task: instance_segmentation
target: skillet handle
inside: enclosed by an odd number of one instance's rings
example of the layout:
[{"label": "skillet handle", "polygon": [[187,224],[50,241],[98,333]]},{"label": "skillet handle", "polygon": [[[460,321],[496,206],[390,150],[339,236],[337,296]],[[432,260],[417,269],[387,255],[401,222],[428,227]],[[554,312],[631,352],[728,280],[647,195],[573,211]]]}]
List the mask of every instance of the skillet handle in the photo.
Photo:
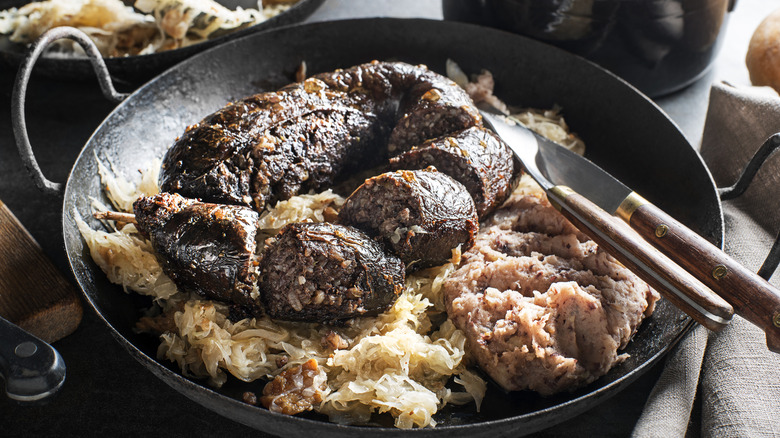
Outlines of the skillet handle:
[{"label": "skillet handle", "polygon": [[673,254],[681,267],[691,273],[709,287],[720,293],[723,298],[732,305],[737,313],[764,331],[768,348],[775,353],[780,353],[780,291],[757,274],[748,269],[704,239],[652,204],[647,203],[638,207],[628,219],[631,226],[648,241],[668,254]]},{"label": "skillet handle", "polygon": [[56,40],[65,38],[76,41],[85,51],[97,76],[102,92],[107,99],[117,104],[126,98],[129,94],[117,92],[113,85],[109,72],[103,59],[97,48],[85,33],[75,28],[69,27],[58,27],[50,30],[41,35],[31,46],[20,67],[15,80],[12,96],[12,121],[15,139],[20,156],[26,168],[33,178],[37,187],[44,192],[50,194],[60,194],[63,190],[62,184],[50,181],[43,174],[36,160],[28,138],[25,116],[25,100],[28,83],[35,63],[46,48]]}]

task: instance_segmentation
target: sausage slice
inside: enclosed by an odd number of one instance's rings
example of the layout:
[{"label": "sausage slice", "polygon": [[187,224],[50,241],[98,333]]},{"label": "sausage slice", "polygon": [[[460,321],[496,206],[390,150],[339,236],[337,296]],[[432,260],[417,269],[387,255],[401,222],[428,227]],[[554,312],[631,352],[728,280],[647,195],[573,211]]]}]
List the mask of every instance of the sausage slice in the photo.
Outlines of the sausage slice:
[{"label": "sausage slice", "polygon": [[257,272],[254,256],[255,251],[258,213],[247,207],[207,203],[185,198],[177,194],[162,193],[149,197],[139,198],[134,204],[134,210],[139,230],[148,236],[165,272],[181,290],[196,292],[206,297],[230,302],[249,308],[258,307],[251,295],[257,280]]},{"label": "sausage slice", "polygon": [[455,179],[464,185],[474,200],[479,217],[483,218],[504,202],[512,190],[514,166],[512,154],[507,145],[492,132],[482,127],[472,127],[453,134],[426,141],[419,146],[414,147],[409,151],[392,158],[390,162],[392,169],[422,169],[432,166]]},{"label": "sausage slice", "polygon": [[262,276],[259,286],[266,313],[272,318],[295,321],[326,322],[379,313],[389,308],[403,290],[405,277],[403,264],[397,257],[386,254],[381,246],[362,232],[351,227],[327,223],[295,223],[287,226],[271,241],[260,262]]},{"label": "sausage slice", "polygon": [[464,251],[473,245],[478,226],[478,219],[473,200],[464,186],[449,176],[430,168],[423,170],[389,172],[368,179],[348,197],[339,214],[339,222],[359,228],[381,241],[403,260],[409,270],[438,265],[450,260],[452,249],[461,244]]}]

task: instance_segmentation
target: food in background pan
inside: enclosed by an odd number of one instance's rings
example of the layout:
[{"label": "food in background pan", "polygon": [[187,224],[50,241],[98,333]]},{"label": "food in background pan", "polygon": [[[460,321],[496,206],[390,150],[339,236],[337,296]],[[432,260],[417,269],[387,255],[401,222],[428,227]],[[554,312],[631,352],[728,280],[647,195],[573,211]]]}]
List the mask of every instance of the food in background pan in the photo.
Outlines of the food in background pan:
[{"label": "food in background pan", "polygon": [[[510,189],[486,196],[496,203],[483,209],[482,227],[475,239],[477,209],[468,189],[455,180],[471,172],[496,172],[511,182],[516,176],[500,143],[484,150],[495,155],[501,166],[440,165],[450,177],[433,169],[393,172],[370,178],[346,200],[329,187],[364,166],[374,166],[396,154],[415,153],[430,138],[443,143],[482,123],[469,98],[454,83],[422,67],[398,63],[372,63],[320,75],[273,92],[247,98],[230,105],[189,128],[166,155],[160,178],[155,164],[136,187],[98,166],[108,197],[116,210],[128,211],[151,200],[165,201],[162,216],[192,207],[193,221],[177,218],[162,255],[137,227],[148,228],[149,219],[137,208],[132,218],[106,223],[112,232],[91,230],[82,220],[78,223],[93,258],[114,282],[155,298],[156,305],[137,327],[160,336],[159,359],[177,362],[185,375],[208,379],[212,385],[222,385],[229,374],[241,380],[270,379],[259,400],[270,410],[290,414],[312,409],[339,423],[370,424],[374,414],[390,414],[399,428],[435,426],[434,414],[444,405],[474,402],[478,410],[486,389],[483,371],[508,390],[530,389],[543,394],[573,390],[603,375],[624,357],[617,354],[652,310],[658,295],[570,225],[550,207],[540,189],[524,177],[508,202],[502,205]],[[235,273],[219,293],[199,293],[168,265],[183,237],[202,224],[235,216],[250,217],[253,209],[259,214],[256,227],[241,223],[237,231],[223,230],[226,235],[237,236],[235,248],[203,252],[209,267],[224,254],[240,254],[233,269],[206,272],[204,286],[216,275]],[[583,143],[567,132],[564,123],[537,111],[506,108],[516,119],[525,117],[534,127],[579,147]],[[491,75],[484,71],[472,87],[481,100],[493,101]],[[460,226],[439,228],[429,212],[442,210]],[[206,203],[168,194],[158,195],[157,180],[169,191],[188,190],[184,195],[205,198]],[[419,247],[402,245],[429,233],[443,237]],[[363,316],[343,312],[369,303]],[[377,271],[360,258],[385,261]],[[258,235],[254,255],[246,237]],[[427,183],[447,190],[418,190]],[[435,248],[435,257],[418,255]],[[470,202],[449,202],[453,195]],[[213,201],[240,204],[219,207]],[[373,304],[374,289],[382,301]]]},{"label": "food in background pan", "polygon": [[[188,46],[260,23],[282,12],[297,1],[258,2],[258,8],[231,10],[212,0],[136,0],[132,8],[119,0],[44,0],[0,12],[0,34],[7,34],[13,43],[29,44],[50,28],[62,26],[76,27],[86,33],[94,42],[104,57],[116,57],[148,54]],[[74,41],[59,41],[48,49],[49,53],[71,54],[82,50]]]}]

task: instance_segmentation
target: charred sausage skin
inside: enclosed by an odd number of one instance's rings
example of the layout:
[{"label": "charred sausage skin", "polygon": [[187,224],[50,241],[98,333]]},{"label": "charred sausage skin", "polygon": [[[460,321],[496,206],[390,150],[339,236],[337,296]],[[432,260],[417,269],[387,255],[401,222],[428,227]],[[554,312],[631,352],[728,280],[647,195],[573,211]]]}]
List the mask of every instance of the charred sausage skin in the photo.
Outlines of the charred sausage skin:
[{"label": "charred sausage skin", "polygon": [[359,93],[376,102],[384,114],[392,119],[390,123],[393,127],[388,139],[387,150],[393,155],[408,149],[427,139],[437,137],[454,131],[481,124],[481,117],[468,94],[452,80],[429,70],[424,66],[416,66],[404,63],[373,62],[346,69],[320,74],[313,77],[323,80],[331,89],[351,94]]},{"label": "charred sausage skin", "polygon": [[409,271],[444,263],[451,258],[452,249],[461,244],[464,251],[473,245],[478,226],[478,218],[473,200],[463,185],[444,173],[431,168],[423,170],[389,172],[368,179],[348,197],[339,214],[339,222],[356,227],[381,241],[406,264]]},{"label": "charred sausage skin", "polygon": [[265,310],[270,317],[285,320],[326,322],[376,314],[389,308],[403,290],[405,276],[403,263],[396,257],[386,254],[380,245],[355,228],[325,222],[321,223],[295,223],[284,227],[275,238],[271,239],[260,263],[262,277],[259,285]]},{"label": "charred sausage skin", "polygon": [[139,198],[134,204],[134,210],[139,230],[148,236],[165,272],[181,290],[196,292],[207,297],[230,302],[248,308],[258,307],[251,295],[257,280],[257,268],[254,260],[258,213],[247,207],[207,203],[185,198],[177,194],[163,193],[149,197]]},{"label": "charred sausage skin", "polygon": [[187,129],[165,155],[160,178],[161,190],[214,202],[251,206],[259,212],[270,202],[288,198],[302,191],[320,190],[330,186],[336,178],[360,166],[370,167],[427,139],[480,124],[481,117],[466,93],[452,81],[421,66],[398,63],[372,62],[347,69],[315,75],[301,83],[292,84],[277,91],[258,94],[227,106]]},{"label": "charred sausage skin", "polygon": [[278,91],[255,95],[223,108],[187,130],[164,156],[160,179],[161,190],[199,198],[212,202],[251,206],[260,212],[267,203],[288,198],[302,190],[317,190],[329,185],[348,162],[360,160],[360,152],[375,145],[386,129],[373,111],[373,101],[366,99],[357,99],[344,93],[329,91],[323,82],[312,78],[301,84],[294,84]]},{"label": "charred sausage skin", "polygon": [[[385,310],[396,294],[398,263],[377,258],[383,250],[369,247],[378,262],[364,266],[362,273],[336,266],[337,262],[358,257],[342,239],[346,231],[294,225],[278,236],[260,264],[269,270],[258,284],[256,269],[249,265],[256,247],[245,239],[256,234],[256,226],[248,224],[247,210],[261,211],[269,204],[307,191],[329,189],[338,179],[381,163],[400,153],[391,163],[398,168],[423,168],[434,164],[467,186],[445,175],[429,171],[401,171],[369,179],[349,200],[339,221],[361,228],[401,258],[401,273],[405,262],[410,270],[445,263],[456,245],[466,251],[473,243],[479,216],[487,213],[506,197],[512,174],[512,160],[504,145],[481,128],[481,117],[465,91],[450,80],[421,66],[377,61],[321,74],[275,91],[254,95],[229,105],[188,128],[165,155],[160,180],[162,190],[217,203],[244,206],[231,210],[226,206],[172,198],[158,199],[139,209],[164,260],[166,271],[180,287],[235,304],[249,315],[260,313],[261,306],[273,318],[307,321],[337,320]],[[205,253],[197,247],[196,236],[214,245],[214,251],[241,254],[229,268],[211,260],[198,260]],[[309,269],[319,262],[314,279],[299,275],[287,286],[281,281],[293,266]],[[224,210],[241,217],[242,222],[230,231],[215,218]],[[185,230],[187,221],[193,221],[204,230]],[[155,202],[168,205],[157,213],[150,213]],[[292,291],[301,277],[309,285]],[[343,288],[338,276],[355,287]],[[222,233],[229,236],[224,244],[218,242]],[[377,281],[383,269],[391,273]],[[288,271],[274,270],[276,266],[287,266]]]},{"label": "charred sausage skin", "polygon": [[434,139],[429,140],[389,160],[392,169],[422,169],[432,166],[463,184],[473,198],[480,220],[504,202],[511,192],[514,172],[513,156],[507,145],[491,131],[483,127],[476,126]]}]

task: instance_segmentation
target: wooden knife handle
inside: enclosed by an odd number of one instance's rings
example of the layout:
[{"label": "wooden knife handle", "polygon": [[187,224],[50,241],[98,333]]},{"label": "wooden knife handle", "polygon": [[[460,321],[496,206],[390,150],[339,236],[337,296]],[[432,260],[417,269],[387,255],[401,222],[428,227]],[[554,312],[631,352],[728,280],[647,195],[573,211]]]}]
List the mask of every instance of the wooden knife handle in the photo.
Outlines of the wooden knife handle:
[{"label": "wooden knife handle", "polygon": [[41,339],[50,343],[62,338],[73,332],[79,325],[83,312],[78,292],[56,267],[34,239],[4,203],[0,200],[0,316]]},{"label": "wooden knife handle", "polygon": [[718,331],[729,323],[733,314],[732,306],[710,290],[703,284],[645,241],[631,228],[584,197],[563,186],[555,186],[547,193],[550,200],[562,213],[565,217],[628,268],[658,291],[666,298],[701,324],[711,330]]},{"label": "wooden knife handle", "polygon": [[646,240],[659,249],[713,290],[733,306],[738,314],[762,329],[766,334],[767,347],[773,352],[780,353],[780,291],[755,273],[745,267],[712,244],[649,202],[637,206],[629,215],[620,215]]}]

